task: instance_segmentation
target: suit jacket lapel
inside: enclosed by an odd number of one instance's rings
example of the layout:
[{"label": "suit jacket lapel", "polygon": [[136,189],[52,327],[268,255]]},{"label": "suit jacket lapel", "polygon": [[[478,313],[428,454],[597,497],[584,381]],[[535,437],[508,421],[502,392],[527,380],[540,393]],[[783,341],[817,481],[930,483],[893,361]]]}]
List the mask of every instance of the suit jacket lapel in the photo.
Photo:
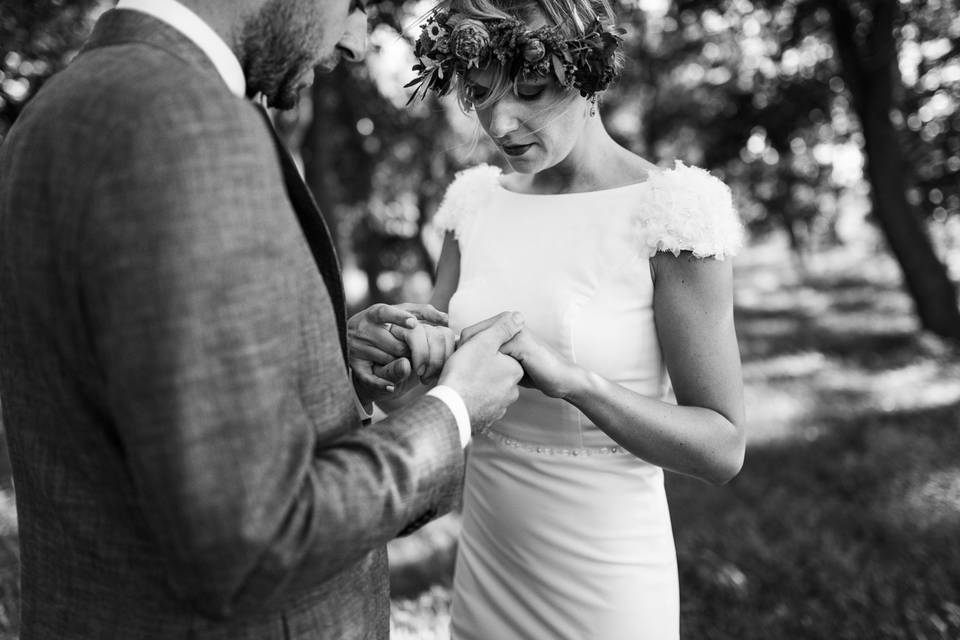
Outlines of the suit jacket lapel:
[{"label": "suit jacket lapel", "polygon": [[324,280],[334,307],[344,359],[347,363],[346,324],[346,307],[340,265],[329,229],[312,194],[305,183],[290,153],[278,135],[266,111],[261,109],[262,114],[273,137],[277,150],[288,195],[309,245],[317,266]]}]

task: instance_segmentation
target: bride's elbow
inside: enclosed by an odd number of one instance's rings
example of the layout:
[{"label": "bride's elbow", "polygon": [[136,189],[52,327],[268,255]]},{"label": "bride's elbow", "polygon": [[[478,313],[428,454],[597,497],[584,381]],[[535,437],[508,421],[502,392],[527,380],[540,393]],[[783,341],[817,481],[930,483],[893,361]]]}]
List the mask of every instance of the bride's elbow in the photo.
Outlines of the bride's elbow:
[{"label": "bride's elbow", "polygon": [[736,477],[742,469],[745,457],[745,438],[741,430],[737,429],[735,437],[714,456],[713,463],[710,467],[709,472],[702,478],[707,482],[715,486],[725,485]]},{"label": "bride's elbow", "polygon": [[725,485],[736,477],[742,469],[745,455],[745,451],[742,446],[738,451],[734,451],[719,464],[711,475],[713,476],[706,479],[709,483],[718,486]]}]

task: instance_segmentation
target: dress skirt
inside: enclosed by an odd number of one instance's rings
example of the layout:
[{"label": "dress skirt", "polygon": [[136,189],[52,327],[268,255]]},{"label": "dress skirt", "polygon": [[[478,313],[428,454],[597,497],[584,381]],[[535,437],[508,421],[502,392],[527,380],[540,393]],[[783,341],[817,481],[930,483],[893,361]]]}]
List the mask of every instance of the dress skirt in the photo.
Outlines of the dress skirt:
[{"label": "dress skirt", "polygon": [[469,450],[463,508],[463,525],[457,557],[452,615],[452,637],[456,640],[586,640],[676,640],[679,636],[679,602],[676,557],[661,470],[615,447],[587,449],[553,449],[522,443],[494,434],[476,437]]}]

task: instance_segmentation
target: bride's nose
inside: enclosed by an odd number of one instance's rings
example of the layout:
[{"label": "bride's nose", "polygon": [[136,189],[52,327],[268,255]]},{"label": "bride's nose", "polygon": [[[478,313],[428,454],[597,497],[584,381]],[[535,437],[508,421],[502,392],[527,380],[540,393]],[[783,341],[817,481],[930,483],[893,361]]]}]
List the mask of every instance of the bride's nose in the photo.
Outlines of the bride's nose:
[{"label": "bride's nose", "polygon": [[488,131],[491,136],[495,138],[503,138],[517,129],[521,121],[519,116],[520,106],[512,94],[508,92],[505,96],[496,102],[488,108],[488,116],[489,120]]}]

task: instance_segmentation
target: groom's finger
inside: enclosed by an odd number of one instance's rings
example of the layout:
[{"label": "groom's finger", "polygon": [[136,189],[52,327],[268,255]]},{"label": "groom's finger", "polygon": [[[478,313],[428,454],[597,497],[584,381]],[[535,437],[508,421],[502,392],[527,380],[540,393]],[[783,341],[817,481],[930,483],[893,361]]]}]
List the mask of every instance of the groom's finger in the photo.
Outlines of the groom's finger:
[{"label": "groom's finger", "polygon": [[396,306],[379,303],[370,307],[366,312],[366,318],[372,323],[381,325],[394,324],[409,328],[415,327],[418,321],[415,315],[410,312],[405,310],[400,306]]},{"label": "groom's finger", "polygon": [[503,339],[497,347],[510,340],[523,326],[523,319],[520,313],[514,312],[502,312],[502,313],[477,323],[466,328],[461,332],[458,346],[462,346],[479,334],[493,327],[497,326],[498,336]]},{"label": "groom's finger", "polygon": [[349,337],[348,341],[352,347],[363,345],[368,345],[381,351],[391,354],[392,358],[401,357],[407,354],[406,344],[391,333],[389,327],[394,325],[374,324],[366,322],[353,327],[348,327]]},{"label": "groom's finger", "polygon": [[358,365],[353,368],[353,374],[355,379],[360,383],[368,388],[376,388],[385,390],[389,392],[393,392],[398,382],[388,377],[379,376],[374,372],[374,368],[369,361]]},{"label": "groom's finger", "polygon": [[405,350],[405,344],[403,351],[396,353],[389,353],[380,349],[374,345],[363,343],[355,342],[350,344],[350,351],[349,355],[351,360],[357,359],[369,361],[375,364],[384,365],[390,362],[398,357],[402,357]]}]

